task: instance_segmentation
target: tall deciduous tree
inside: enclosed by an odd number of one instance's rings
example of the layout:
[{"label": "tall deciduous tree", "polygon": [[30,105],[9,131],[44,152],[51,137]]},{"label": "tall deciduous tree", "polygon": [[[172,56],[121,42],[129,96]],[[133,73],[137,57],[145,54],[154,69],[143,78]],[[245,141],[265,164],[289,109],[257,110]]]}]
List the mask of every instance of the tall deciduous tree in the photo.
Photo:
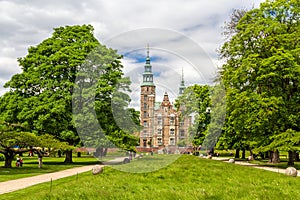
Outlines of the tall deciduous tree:
[{"label": "tall deciduous tree", "polygon": [[82,138],[85,146],[93,147],[97,149],[97,156],[102,156],[108,146],[109,147],[116,146],[128,150],[134,150],[134,148],[137,144],[137,139],[133,134],[138,128],[134,113],[135,113],[134,109],[129,109],[128,106],[131,98],[126,93],[129,89],[130,82],[129,78],[123,76],[122,67],[123,67],[120,61],[121,57],[113,50],[100,45],[89,56],[84,64],[79,70],[79,75],[76,80],[76,87],[73,102],[73,111],[77,128]]},{"label": "tall deciduous tree", "polygon": [[195,146],[201,145],[206,135],[206,131],[211,119],[210,114],[211,100],[210,91],[210,87],[207,85],[202,86],[196,84],[185,89],[183,94],[176,99],[176,106],[181,112],[181,117],[186,117],[193,114],[194,116],[194,123],[190,131],[192,133],[193,141],[192,141]]},{"label": "tall deciduous tree", "polygon": [[[39,134],[51,134],[62,141],[66,141],[71,145],[75,145],[79,143],[80,139],[75,126],[72,107],[72,99],[76,82],[76,78],[80,75],[80,70],[90,62],[91,66],[98,70],[96,75],[101,75],[101,77],[93,77],[97,83],[94,98],[96,95],[96,102],[100,97],[111,103],[112,94],[122,76],[122,72],[119,57],[114,50],[108,49],[100,44],[93,34],[93,27],[90,25],[85,25],[77,26],[70,26],[55,28],[52,37],[45,40],[35,47],[28,48],[28,55],[18,60],[22,69],[22,73],[14,75],[11,80],[4,85],[10,88],[10,92],[6,93],[1,100],[3,103],[0,108],[1,115],[4,116],[5,121],[21,123],[34,133]],[[104,114],[100,108],[106,108],[103,102],[93,104],[97,106],[93,110],[100,111],[97,115]],[[67,150],[65,162],[72,162],[72,150]],[[104,61],[110,60],[108,62],[99,62],[103,65],[98,66],[93,59]],[[118,140],[119,135],[112,135],[113,139]],[[129,142],[124,139],[122,143],[128,145]],[[107,128],[102,125],[101,126],[108,134]],[[112,124],[109,120],[104,122]],[[112,56],[113,60],[107,59]],[[111,53],[107,55],[104,53]]]},{"label": "tall deciduous tree", "polygon": [[[300,45],[299,41],[300,29],[300,2],[297,0],[275,0],[266,2],[261,4],[260,8],[248,11],[238,22],[236,28],[236,34],[232,36],[230,40],[224,43],[221,50],[221,56],[226,62],[222,67],[221,72],[221,76],[227,91],[227,130],[235,133],[238,137],[247,141],[250,147],[255,148],[270,145],[274,136],[284,133],[289,129],[299,132],[300,94],[300,88],[299,84],[300,78]],[[277,162],[279,158],[277,149],[271,149],[275,152],[271,162]]]}]

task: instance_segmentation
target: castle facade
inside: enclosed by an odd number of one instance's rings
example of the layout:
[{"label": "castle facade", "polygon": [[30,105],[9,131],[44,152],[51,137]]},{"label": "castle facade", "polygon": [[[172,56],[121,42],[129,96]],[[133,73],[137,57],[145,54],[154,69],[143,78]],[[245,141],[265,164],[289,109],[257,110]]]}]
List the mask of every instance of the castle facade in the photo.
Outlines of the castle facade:
[{"label": "castle facade", "polygon": [[[143,80],[141,85],[140,96],[140,121],[142,128],[140,135],[140,148],[145,148],[158,149],[182,146],[188,145],[189,131],[192,121],[191,117],[187,117],[183,118],[179,116],[183,108],[176,109],[174,105],[170,101],[166,91],[161,102],[156,102],[156,87],[154,83],[151,62],[150,64],[149,50],[148,48],[147,53],[146,62],[144,67]],[[179,89],[179,94],[182,94],[185,88],[183,76],[181,82]]]}]

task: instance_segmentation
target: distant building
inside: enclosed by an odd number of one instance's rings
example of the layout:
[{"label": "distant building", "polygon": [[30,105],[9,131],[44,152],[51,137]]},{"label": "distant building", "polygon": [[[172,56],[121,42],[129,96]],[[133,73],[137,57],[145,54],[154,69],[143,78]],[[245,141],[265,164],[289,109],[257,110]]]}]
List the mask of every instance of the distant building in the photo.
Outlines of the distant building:
[{"label": "distant building", "polygon": [[[162,102],[156,102],[156,87],[153,80],[152,66],[151,66],[149,54],[149,49],[147,49],[147,54],[145,66],[144,65],[143,81],[141,85],[140,100],[140,118],[142,127],[142,131],[140,133],[140,148],[152,148],[161,149],[167,147],[177,147],[183,140],[187,140],[189,136],[189,132],[188,129],[191,125],[192,121],[191,117],[185,117],[184,119],[180,119],[180,114],[182,110],[177,111],[170,101],[167,92],[165,92]],[[179,94],[182,94],[185,88],[183,76],[182,74],[182,79],[179,88]]]}]

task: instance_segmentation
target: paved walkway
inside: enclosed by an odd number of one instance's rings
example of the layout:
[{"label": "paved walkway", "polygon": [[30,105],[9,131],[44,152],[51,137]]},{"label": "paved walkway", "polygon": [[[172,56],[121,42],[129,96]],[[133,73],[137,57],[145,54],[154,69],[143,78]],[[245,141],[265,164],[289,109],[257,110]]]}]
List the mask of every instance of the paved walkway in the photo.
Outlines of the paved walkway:
[{"label": "paved walkway", "polygon": [[[88,166],[78,167],[65,170],[56,172],[39,175],[30,177],[13,180],[2,182],[0,182],[0,195],[6,193],[12,192],[18,190],[34,185],[41,183],[48,182],[52,180],[56,180],[62,178],[70,176],[89,171],[91,171],[94,165],[90,165]],[[118,157],[113,160],[104,162],[102,162],[103,164],[102,166],[118,164],[122,163],[125,157]]]},{"label": "paved walkway", "polygon": [[[272,167],[270,167],[262,166],[250,163],[237,161],[234,163],[241,165],[250,166],[254,168],[267,170],[270,171],[278,173],[282,173],[285,174],[285,169],[278,168]],[[298,170],[297,176],[299,176],[300,178],[300,171]]]},{"label": "paved walkway", "polygon": [[[236,164],[247,166],[250,166],[254,168],[266,170],[278,173],[282,173],[285,174],[285,169],[278,168],[272,167],[261,166],[261,165],[251,163],[244,161],[235,161],[235,165]],[[229,158],[213,158],[214,160],[218,160],[228,162]],[[300,178],[300,170],[298,170],[297,176],[299,176]]]}]

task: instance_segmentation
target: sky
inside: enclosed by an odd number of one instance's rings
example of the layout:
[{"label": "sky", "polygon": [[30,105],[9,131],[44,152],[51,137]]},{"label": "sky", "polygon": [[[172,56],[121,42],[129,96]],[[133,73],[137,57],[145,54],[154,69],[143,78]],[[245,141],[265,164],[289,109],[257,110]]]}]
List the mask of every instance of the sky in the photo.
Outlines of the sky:
[{"label": "sky", "polygon": [[130,95],[132,99],[131,107],[139,108],[139,94],[146,54],[146,47],[148,43],[156,88],[156,100],[161,102],[164,92],[168,92],[171,102],[177,97],[181,77],[183,73],[186,86],[194,84],[211,84],[216,74],[217,69],[220,65],[217,52],[224,41],[222,34],[224,22],[228,20],[233,9],[258,7],[263,0],[155,0],[149,1],[127,0],[89,0],[85,1],[79,0],[53,0],[49,1],[43,0],[0,0],[0,96],[8,90],[2,87],[14,74],[21,73],[21,69],[16,59],[26,56],[28,48],[35,45],[52,36],[53,28],[68,25],[74,25],[89,24],[93,25],[95,37],[104,45],[118,50],[118,53],[124,55],[123,63],[125,75],[130,77],[132,82]]}]

